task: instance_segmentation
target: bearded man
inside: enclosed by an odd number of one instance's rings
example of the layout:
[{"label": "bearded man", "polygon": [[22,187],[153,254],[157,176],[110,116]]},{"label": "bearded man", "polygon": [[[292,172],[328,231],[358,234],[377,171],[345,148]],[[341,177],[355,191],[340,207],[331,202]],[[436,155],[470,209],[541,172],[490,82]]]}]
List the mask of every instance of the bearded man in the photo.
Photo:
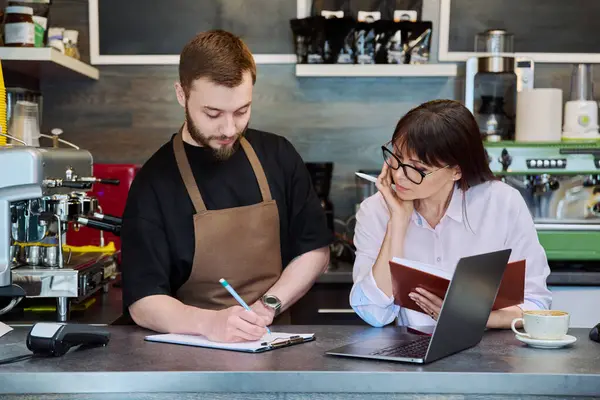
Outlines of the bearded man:
[{"label": "bearded man", "polygon": [[[177,133],[148,160],[137,174],[129,193],[122,228],[122,272],[124,308],[136,324],[158,332],[202,335],[211,340],[225,342],[259,340],[272,323],[290,323],[289,308],[305,294],[328,265],[332,234],[327,226],[325,214],[315,193],[305,164],[290,142],[281,136],[249,128],[256,68],[252,54],[240,38],[221,29],[198,34],[184,48],[180,56],[179,81],[174,85],[178,101],[185,111],[185,121]],[[218,282],[225,279],[252,310],[247,310]]]}]

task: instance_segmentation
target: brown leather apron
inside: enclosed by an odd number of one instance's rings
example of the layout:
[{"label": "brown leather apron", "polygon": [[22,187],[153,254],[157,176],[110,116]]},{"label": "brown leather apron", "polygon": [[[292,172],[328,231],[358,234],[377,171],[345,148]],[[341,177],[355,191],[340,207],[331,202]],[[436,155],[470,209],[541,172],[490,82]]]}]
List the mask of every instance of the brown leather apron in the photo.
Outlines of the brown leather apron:
[{"label": "brown leather apron", "polygon": [[[178,167],[195,210],[193,217],[194,223],[195,245],[192,268],[189,278],[176,293],[176,297],[185,304],[205,309],[218,310],[240,304],[218,283],[220,278],[225,278],[244,300],[250,306],[269,290],[282,275],[282,263],[280,251],[280,228],[277,204],[272,198],[269,186],[263,169],[250,143],[243,136],[240,140],[241,147],[245,153],[256,176],[262,197],[262,202],[253,205],[219,210],[207,210],[192,172],[184,147],[181,129],[173,140],[174,153]],[[284,312],[276,319],[275,323],[290,323],[289,313]]]}]

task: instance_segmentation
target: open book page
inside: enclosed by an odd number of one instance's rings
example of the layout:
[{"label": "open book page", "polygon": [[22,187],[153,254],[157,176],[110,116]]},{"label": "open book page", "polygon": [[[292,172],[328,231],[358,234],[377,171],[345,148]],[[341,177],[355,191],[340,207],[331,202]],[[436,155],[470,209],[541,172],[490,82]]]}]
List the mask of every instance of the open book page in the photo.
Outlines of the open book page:
[{"label": "open book page", "polygon": [[251,352],[268,347],[271,343],[276,344],[289,339],[295,336],[299,336],[306,340],[314,338],[314,334],[303,334],[285,333],[273,332],[270,334],[265,334],[259,341],[255,341],[236,343],[224,343],[211,341],[202,336],[174,334],[162,334],[146,336],[146,340],[151,341],[186,345],[202,347],[241,351],[249,351]]},{"label": "open book page", "polygon": [[393,257],[392,261],[398,264],[424,272],[446,279],[450,281],[452,279],[453,273],[439,268],[435,266],[428,264],[401,258]]}]

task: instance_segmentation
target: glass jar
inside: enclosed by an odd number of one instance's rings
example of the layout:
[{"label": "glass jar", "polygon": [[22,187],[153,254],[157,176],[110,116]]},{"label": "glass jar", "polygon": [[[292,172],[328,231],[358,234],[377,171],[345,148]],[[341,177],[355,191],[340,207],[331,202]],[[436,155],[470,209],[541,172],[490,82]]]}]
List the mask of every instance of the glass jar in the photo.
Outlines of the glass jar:
[{"label": "glass jar", "polygon": [[33,18],[33,7],[17,6],[10,6],[5,8],[6,17],[4,30],[5,46],[20,47],[35,47],[35,26]]},{"label": "glass jar", "polygon": [[80,59],[80,54],[77,46],[78,40],[78,30],[64,30],[63,34],[64,48],[65,49],[64,53],[68,56],[74,58],[78,60]]}]

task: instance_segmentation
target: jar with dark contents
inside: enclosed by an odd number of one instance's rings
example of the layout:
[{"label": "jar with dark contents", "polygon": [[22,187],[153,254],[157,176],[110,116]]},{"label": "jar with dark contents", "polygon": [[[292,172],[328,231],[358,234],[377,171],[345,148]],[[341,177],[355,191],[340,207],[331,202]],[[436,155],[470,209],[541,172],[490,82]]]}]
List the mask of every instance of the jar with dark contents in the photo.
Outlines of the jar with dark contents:
[{"label": "jar with dark contents", "polygon": [[10,6],[5,9],[6,17],[4,31],[4,45],[14,47],[34,47],[35,43],[35,26],[33,18],[33,7],[17,6]]}]

